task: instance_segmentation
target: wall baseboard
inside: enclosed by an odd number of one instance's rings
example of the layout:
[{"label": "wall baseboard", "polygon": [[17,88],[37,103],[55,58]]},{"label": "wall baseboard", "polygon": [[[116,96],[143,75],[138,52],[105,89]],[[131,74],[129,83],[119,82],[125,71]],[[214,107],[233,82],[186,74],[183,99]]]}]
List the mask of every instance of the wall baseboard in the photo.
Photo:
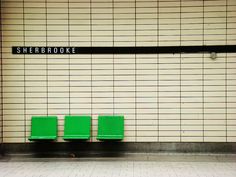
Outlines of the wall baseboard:
[{"label": "wall baseboard", "polygon": [[151,142],[94,142],[63,142],[59,143],[43,142],[39,142],[35,143],[3,143],[1,146],[1,151],[3,155],[12,154],[49,154],[53,155],[58,154],[56,155],[65,154],[84,154],[86,157],[86,154],[119,153],[132,153],[130,152],[139,153],[145,153],[166,152],[189,153],[236,153],[236,143],[220,143],[216,142],[208,143],[179,143],[173,142],[169,143]]}]

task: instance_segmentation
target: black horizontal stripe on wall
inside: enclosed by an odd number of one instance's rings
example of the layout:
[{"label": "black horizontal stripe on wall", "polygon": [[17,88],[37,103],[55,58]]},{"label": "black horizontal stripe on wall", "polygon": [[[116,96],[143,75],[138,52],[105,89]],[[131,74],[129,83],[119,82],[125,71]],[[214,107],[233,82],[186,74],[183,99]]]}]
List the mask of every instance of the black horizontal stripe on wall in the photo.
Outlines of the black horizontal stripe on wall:
[{"label": "black horizontal stripe on wall", "polygon": [[33,46],[20,46],[16,47],[16,46],[12,47],[12,54],[158,54],[185,53],[209,53],[213,52],[220,53],[235,53],[236,51],[236,45],[212,45],[210,46],[148,46],[130,47],[126,46],[124,47],[57,47],[59,46],[51,47],[45,47],[39,46],[41,47]]}]

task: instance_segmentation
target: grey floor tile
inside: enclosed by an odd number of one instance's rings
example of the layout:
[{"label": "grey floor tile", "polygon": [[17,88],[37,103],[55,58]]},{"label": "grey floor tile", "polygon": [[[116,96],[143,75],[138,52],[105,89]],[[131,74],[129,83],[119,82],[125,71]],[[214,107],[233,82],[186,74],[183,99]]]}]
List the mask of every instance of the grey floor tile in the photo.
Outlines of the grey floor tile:
[{"label": "grey floor tile", "polygon": [[89,159],[89,161],[78,159],[73,159],[73,161],[64,161],[61,159],[41,159],[41,161],[33,160],[35,161],[26,161],[18,159],[17,161],[12,160],[0,162],[0,177],[236,177],[236,162],[232,160],[233,155],[228,157],[224,155],[220,156],[214,156],[204,155],[201,157],[197,157],[189,159],[191,157],[183,157],[172,155],[165,156],[164,154],[158,160],[158,156],[148,161],[145,157],[143,161],[138,158],[133,158],[128,157],[128,160],[117,160],[105,159],[101,160],[95,159],[96,160]]}]

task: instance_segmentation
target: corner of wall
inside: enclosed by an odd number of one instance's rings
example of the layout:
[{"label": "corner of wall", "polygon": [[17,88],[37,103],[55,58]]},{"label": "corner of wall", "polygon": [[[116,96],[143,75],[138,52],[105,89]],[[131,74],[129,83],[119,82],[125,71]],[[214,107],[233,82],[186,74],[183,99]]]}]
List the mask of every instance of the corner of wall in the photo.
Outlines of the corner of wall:
[{"label": "corner of wall", "polygon": [[[3,138],[2,134],[3,136],[2,130],[3,132],[3,117],[2,102],[2,57],[3,59],[2,54],[2,24],[0,20],[0,37],[1,35],[0,40],[1,38],[0,45],[0,57],[1,55],[0,62],[0,153],[2,152],[2,148],[1,147]],[[1,18],[2,16],[2,12],[0,12],[0,19],[3,19]],[[2,7],[2,0],[0,3],[0,7]]]}]

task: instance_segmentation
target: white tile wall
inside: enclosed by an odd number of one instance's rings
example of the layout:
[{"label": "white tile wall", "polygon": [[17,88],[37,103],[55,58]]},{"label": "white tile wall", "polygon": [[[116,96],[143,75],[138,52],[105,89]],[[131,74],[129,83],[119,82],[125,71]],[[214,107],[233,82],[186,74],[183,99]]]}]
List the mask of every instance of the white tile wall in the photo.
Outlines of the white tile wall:
[{"label": "white tile wall", "polygon": [[59,141],[62,141],[63,129],[63,116],[69,114],[87,114],[93,116],[92,127],[92,141],[96,141],[97,127],[97,116],[101,114],[125,114],[125,141],[150,142],[160,141],[165,142],[236,142],[236,68],[235,53],[217,53],[217,60],[211,60],[208,54],[197,53],[193,54],[108,55],[11,55],[11,46],[135,46],[226,45],[236,44],[236,0],[230,0],[98,0],[36,0],[2,0],[1,18],[2,26],[2,61],[1,59],[3,106],[3,138],[3,142],[28,142],[27,138],[30,133],[30,120],[32,115],[57,115],[59,119]]}]

